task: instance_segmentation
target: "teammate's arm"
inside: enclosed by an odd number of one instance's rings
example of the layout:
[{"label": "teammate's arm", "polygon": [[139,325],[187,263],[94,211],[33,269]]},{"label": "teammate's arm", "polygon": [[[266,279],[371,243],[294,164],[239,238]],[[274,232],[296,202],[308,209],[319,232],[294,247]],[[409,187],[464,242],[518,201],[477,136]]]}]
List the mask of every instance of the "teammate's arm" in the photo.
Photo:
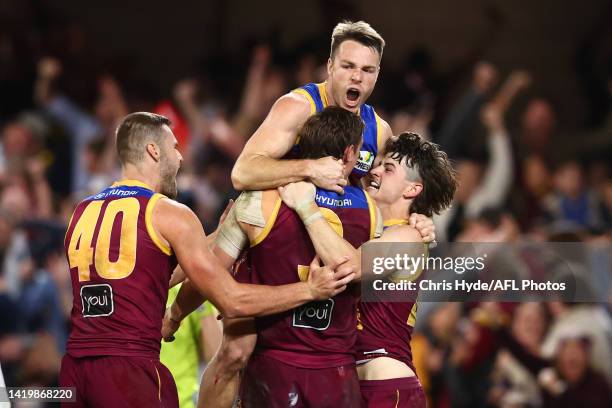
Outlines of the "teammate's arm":
[{"label": "teammate's arm", "polygon": [[[219,229],[227,217],[232,208],[233,208],[234,200],[230,199],[219,220],[218,228],[206,237],[206,242],[209,248],[213,249],[215,244],[216,239],[219,232]],[[169,287],[171,288],[184,281],[185,281],[186,277],[185,273],[182,269],[180,265],[177,265],[172,275],[170,280]],[[231,265],[231,264],[224,266],[228,269]]]},{"label": "teammate's arm", "polygon": [[[386,121],[379,117],[380,125],[381,123],[380,129],[380,133],[378,136],[378,152],[376,157],[374,163],[379,163],[383,160],[384,148],[388,140],[393,137],[393,133],[390,125]],[[365,181],[366,178],[362,178],[362,181]]]},{"label": "teammate's arm", "polygon": [[349,261],[344,266],[358,270],[359,262],[357,256],[357,251],[354,247],[335,232],[324,218],[315,202],[316,189],[312,183],[304,182],[297,182],[278,188],[279,193],[285,204],[298,213],[307,230],[317,254],[325,264],[332,263],[336,257],[341,256],[348,257]]},{"label": "teammate's arm", "polygon": [[290,92],[277,100],[264,121],[247,143],[238,159],[232,171],[232,180],[234,187],[238,190],[263,190],[277,187],[292,182],[306,179],[325,189],[342,192],[342,188],[346,183],[342,175],[343,165],[340,161],[330,157],[314,160],[281,160],[290,150],[294,146],[299,128],[306,120],[310,114],[310,105],[304,97]]},{"label": "teammate's arm", "polygon": [[[249,285],[237,283],[210,250],[206,244],[206,236],[200,223],[196,216],[190,209],[183,205],[168,199],[162,199],[155,206],[153,216],[154,227],[173,250],[186,275],[202,294],[216,305],[224,316],[232,318],[279,313],[316,299],[323,299],[331,297],[345,289],[347,284],[354,278],[354,272],[346,275],[336,274],[329,268],[320,268],[310,273],[308,282],[300,282],[293,284],[279,286]],[[346,260],[342,259],[339,265]]]}]

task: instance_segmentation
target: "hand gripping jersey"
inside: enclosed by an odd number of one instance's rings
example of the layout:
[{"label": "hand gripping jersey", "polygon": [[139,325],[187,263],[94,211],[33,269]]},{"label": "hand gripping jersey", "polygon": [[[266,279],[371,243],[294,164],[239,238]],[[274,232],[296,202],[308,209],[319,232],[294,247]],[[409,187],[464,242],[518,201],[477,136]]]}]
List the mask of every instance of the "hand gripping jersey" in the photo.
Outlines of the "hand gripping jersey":
[{"label": "hand gripping jersey", "polygon": [[[354,347],[356,339],[356,287],[350,287],[332,299],[312,302],[286,312],[256,319],[258,338],[255,353],[280,360],[287,364],[307,368],[330,368],[354,363]],[[250,274],[250,283],[276,285],[294,283],[308,278],[308,267],[315,255],[314,247],[302,222],[295,212],[286,206],[278,196],[273,212],[262,233],[251,244],[243,270]],[[316,201],[323,214],[335,231],[356,247],[372,238],[376,232],[376,209],[367,195],[360,187],[348,186],[344,195],[317,189]]]},{"label": "hand gripping jersey", "polygon": [[[378,357],[390,357],[405,363],[416,373],[412,360],[412,355],[410,342],[416,320],[417,302],[359,302],[358,309],[357,340],[356,348],[357,352],[357,363],[363,363]],[[422,271],[414,277],[417,282],[424,278]],[[385,220],[385,228],[401,223],[389,223]]]},{"label": "hand gripping jersey", "polygon": [[163,195],[155,193],[147,186],[140,182],[127,180],[112,185],[78,204],[69,223],[65,240],[65,249],[70,269],[73,291],[73,305],[71,315],[72,328],[67,347],[67,353],[74,357],[109,355],[159,358],[162,319],[164,314],[170,277],[176,265],[176,260],[170,248],[164,245],[154,231],[151,221],[153,206]]},{"label": "hand gripping jersey", "polygon": [[[369,171],[379,150],[384,146],[380,146],[382,137],[381,120],[370,105],[362,104],[359,113],[365,125],[363,136],[363,144],[359,154],[359,158],[353,170],[352,174],[358,178],[365,176]],[[292,91],[305,96],[311,104],[311,115],[322,110],[329,105],[325,89],[325,83],[316,84],[310,83]],[[296,144],[287,157],[292,158],[300,157],[297,144],[300,140],[296,140]]]}]

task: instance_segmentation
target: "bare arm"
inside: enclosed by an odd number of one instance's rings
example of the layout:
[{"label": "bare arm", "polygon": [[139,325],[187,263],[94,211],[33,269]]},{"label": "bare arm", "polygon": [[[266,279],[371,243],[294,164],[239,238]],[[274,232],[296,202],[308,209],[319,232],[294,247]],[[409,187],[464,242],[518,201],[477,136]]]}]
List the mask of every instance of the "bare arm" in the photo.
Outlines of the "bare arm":
[{"label": "bare arm", "polygon": [[[211,250],[214,250],[216,238],[219,232],[220,227],[224,222],[233,206],[235,200],[230,199],[220,218],[218,226],[213,233],[209,234],[206,238],[206,243]],[[185,273],[179,264],[177,265],[172,275],[170,280],[169,287],[171,288],[180,283],[185,281],[186,277]],[[235,259],[233,257],[231,262],[226,264],[222,263],[227,270],[231,266]]]},{"label": "bare arm", "polygon": [[210,362],[215,354],[221,343],[222,337],[222,327],[221,322],[217,319],[215,313],[211,314],[207,314],[201,318],[200,322],[201,326],[201,341],[203,358],[206,363]]},{"label": "bare arm", "polygon": [[[343,280],[334,275],[333,271],[328,269],[306,282],[277,286],[249,285],[237,283],[214,255],[206,244],[206,236],[199,221],[193,212],[183,205],[167,199],[161,199],[155,207],[153,219],[155,228],[173,249],[179,263],[192,283],[206,298],[211,300],[225,316],[230,318],[272,314],[291,309],[312,300],[329,297],[344,289],[353,276],[349,275]],[[181,305],[175,302],[179,310]]]},{"label": "bare arm", "polygon": [[[356,279],[360,279],[360,253],[347,241],[336,233],[323,216],[315,202],[316,188],[310,183],[298,182],[279,188],[279,193],[285,204],[297,212],[305,226],[317,253],[324,263],[331,262],[338,256],[345,256],[349,258],[348,266],[355,269]],[[422,242],[424,238],[433,240],[435,237],[433,224],[429,218],[412,214],[410,222],[412,226],[410,229],[415,231],[419,236],[418,242]],[[377,217],[381,215],[377,212]]]},{"label": "bare arm", "polygon": [[321,187],[341,192],[341,187],[346,184],[342,176],[342,163],[329,157],[317,160],[281,160],[294,145],[299,127],[303,124],[310,114],[310,107],[308,101],[301,95],[291,93],[283,96],[275,103],[264,121],[247,143],[232,171],[232,180],[234,187],[238,190],[263,190],[277,187],[291,182],[309,179]]},{"label": "bare arm", "polygon": [[324,264],[331,264],[339,256],[345,256],[350,260],[344,265],[357,271],[359,263],[357,257],[357,251],[354,247],[335,232],[323,216],[315,202],[315,198],[316,190],[314,184],[303,182],[299,182],[290,184],[286,186],[278,188],[279,193],[285,204],[296,211],[302,220],[307,230],[316,252]]}]

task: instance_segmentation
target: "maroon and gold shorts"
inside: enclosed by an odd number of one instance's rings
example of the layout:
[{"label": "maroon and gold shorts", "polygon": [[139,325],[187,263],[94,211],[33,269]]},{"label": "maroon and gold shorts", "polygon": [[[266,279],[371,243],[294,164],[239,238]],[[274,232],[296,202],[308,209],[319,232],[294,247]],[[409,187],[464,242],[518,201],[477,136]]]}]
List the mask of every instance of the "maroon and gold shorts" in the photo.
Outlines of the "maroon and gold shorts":
[{"label": "maroon and gold shorts", "polygon": [[243,376],[240,393],[242,408],[283,408],[287,407],[296,408],[308,407],[317,408],[360,407],[361,401],[358,378],[355,365],[349,365],[331,368],[311,369],[292,366],[275,359],[260,355],[254,355],[250,359]]},{"label": "maroon and gold shorts", "polygon": [[385,380],[364,380],[360,381],[360,385],[362,398],[362,407],[367,408],[426,408],[426,397],[422,387],[417,377],[402,378]]},{"label": "maroon and gold shorts", "polygon": [[103,356],[76,358],[66,354],[62,360],[59,381],[60,387],[76,387],[76,402],[62,404],[63,407],[94,407],[132,408],[151,407],[178,408],[178,399],[176,386],[169,370],[158,360],[139,357],[111,356]]}]

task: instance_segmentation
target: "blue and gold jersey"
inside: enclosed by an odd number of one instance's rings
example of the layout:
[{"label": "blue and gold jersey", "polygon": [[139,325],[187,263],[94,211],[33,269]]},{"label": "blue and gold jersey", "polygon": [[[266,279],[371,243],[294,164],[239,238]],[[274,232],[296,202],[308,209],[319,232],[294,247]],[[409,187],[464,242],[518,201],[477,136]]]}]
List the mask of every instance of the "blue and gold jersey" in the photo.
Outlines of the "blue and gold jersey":
[{"label": "blue and gold jersey", "polygon": [[[360,107],[360,115],[365,125],[363,136],[363,144],[359,154],[359,158],[352,173],[359,178],[365,176],[369,171],[379,150],[382,149],[381,142],[382,137],[381,120],[370,105],[364,104]],[[325,89],[325,83],[316,84],[310,83],[294,90],[293,92],[303,95],[307,98],[311,105],[311,115],[321,111],[329,105]],[[296,140],[296,145],[292,151],[293,158],[298,155],[297,146],[298,140]]]}]

